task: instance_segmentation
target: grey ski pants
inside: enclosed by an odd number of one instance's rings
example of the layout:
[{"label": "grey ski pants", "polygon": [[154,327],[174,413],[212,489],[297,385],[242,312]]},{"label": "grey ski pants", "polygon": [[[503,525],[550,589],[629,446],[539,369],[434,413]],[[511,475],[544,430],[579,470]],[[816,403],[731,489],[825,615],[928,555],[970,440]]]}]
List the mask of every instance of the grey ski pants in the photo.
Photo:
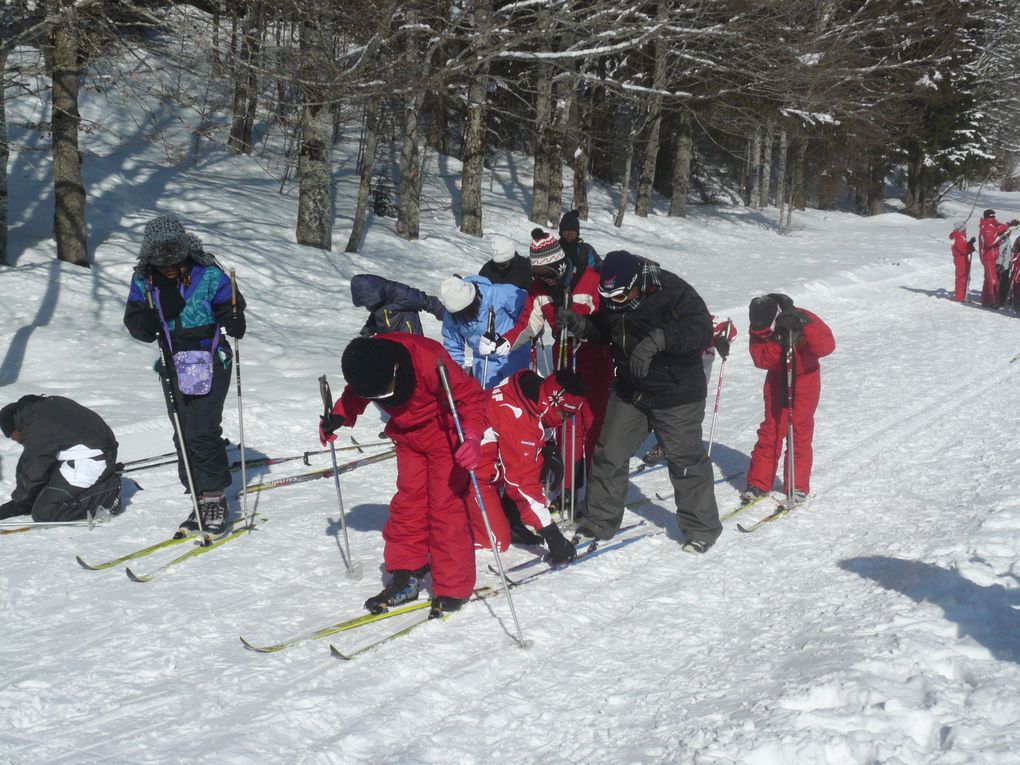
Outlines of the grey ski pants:
[{"label": "grey ski pants", "polygon": [[713,468],[702,444],[702,424],[704,417],[704,401],[661,409],[644,409],[622,401],[614,389],[610,394],[604,425],[595,450],[584,515],[578,526],[589,530],[599,539],[609,539],[616,533],[622,521],[627,490],[629,460],[652,429],[664,448],[670,477],[675,493],[678,524],[686,539],[714,543],[722,530],[714,494]]}]

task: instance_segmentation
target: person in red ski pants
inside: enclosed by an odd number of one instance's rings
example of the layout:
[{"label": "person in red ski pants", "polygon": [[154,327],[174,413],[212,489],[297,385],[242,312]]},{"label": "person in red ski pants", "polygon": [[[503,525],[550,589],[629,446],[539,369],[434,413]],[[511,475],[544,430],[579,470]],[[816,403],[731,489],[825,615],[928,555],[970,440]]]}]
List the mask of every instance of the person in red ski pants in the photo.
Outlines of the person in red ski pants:
[{"label": "person in red ski pants", "polygon": [[955,289],[954,296],[957,301],[962,302],[967,299],[967,287],[972,253],[975,249],[975,238],[967,239],[965,222],[960,222],[955,225],[949,237],[952,243],[951,248],[955,270]]},{"label": "person in red ski pants", "polygon": [[1018,221],[1014,219],[1006,223],[997,222],[995,210],[988,209],[983,212],[979,227],[980,259],[984,268],[984,280],[982,290],[982,305],[993,307],[999,305],[999,278],[996,265],[1000,254],[1000,249],[1004,235],[1010,227],[1018,225]]},{"label": "person in red ski pants", "polygon": [[[530,370],[521,370],[488,392],[487,417],[489,426],[483,435],[481,454],[477,476],[488,519],[500,551],[506,551],[511,541],[511,528],[502,501],[504,497],[512,502],[523,525],[532,529],[547,543],[553,562],[562,563],[576,558],[576,547],[566,539],[552,520],[542,477],[544,467],[546,428],[556,429],[565,417],[576,415],[582,419],[591,419],[591,412],[584,399],[585,389],[578,374],[569,370],[561,370],[544,379]],[[472,524],[476,547],[492,549],[480,508],[472,494]]]},{"label": "person in red ski pants", "polygon": [[[390,416],[384,431],[396,446],[397,490],[389,505],[390,514],[383,530],[385,569],[392,575],[382,592],[366,601],[365,608],[376,614],[391,606],[417,598],[424,577],[431,568],[433,583],[432,617],[456,610],[471,596],[475,581],[475,564],[467,497],[470,490],[468,471],[477,467],[485,421],[485,400],[481,387],[454,362],[440,344],[426,337],[402,333],[393,333],[367,338],[354,338],[346,348],[340,361],[347,385],[329,414],[320,419],[320,440],[325,444],[335,439],[334,431],[343,425],[352,426],[371,400]],[[465,436],[459,444],[453,417],[437,369],[439,362],[445,365]]]},{"label": "person in red ski pants", "polygon": [[[798,502],[804,500],[810,491],[814,414],[818,404],[820,391],[820,359],[832,353],[836,347],[832,331],[816,314],[795,306],[790,297],[778,292],[752,299],[749,309],[750,336],[749,347],[755,366],[767,370],[764,388],[765,417],[758,429],[758,439],[752,451],[747,477],[747,487],[741,496],[743,502],[749,502],[772,490],[780,456],[789,426],[788,416],[786,352],[792,335],[794,351],[793,414],[794,486],[788,488]],[[789,453],[784,461],[784,477],[787,473]]]}]

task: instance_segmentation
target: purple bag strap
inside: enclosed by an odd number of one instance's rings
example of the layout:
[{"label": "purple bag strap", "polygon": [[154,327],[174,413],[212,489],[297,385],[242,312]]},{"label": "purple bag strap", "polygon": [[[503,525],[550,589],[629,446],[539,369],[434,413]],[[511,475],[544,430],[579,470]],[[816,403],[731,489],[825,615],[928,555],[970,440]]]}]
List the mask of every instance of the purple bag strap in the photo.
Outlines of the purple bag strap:
[{"label": "purple bag strap", "polygon": [[[166,337],[171,357],[173,356],[172,343],[168,323],[165,318],[162,309],[159,298],[159,291],[157,287],[153,290],[154,298],[154,302],[161,321],[162,326]],[[210,349],[210,353],[215,355],[218,345],[220,333],[217,327],[214,333]]]}]

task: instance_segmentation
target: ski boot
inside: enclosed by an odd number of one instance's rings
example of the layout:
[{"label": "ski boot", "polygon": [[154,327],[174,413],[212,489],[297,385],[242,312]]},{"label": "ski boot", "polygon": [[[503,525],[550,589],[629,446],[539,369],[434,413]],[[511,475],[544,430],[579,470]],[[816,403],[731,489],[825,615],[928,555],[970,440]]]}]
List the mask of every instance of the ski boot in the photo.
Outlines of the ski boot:
[{"label": "ski boot", "polygon": [[391,573],[391,579],[380,593],[366,600],[364,606],[371,614],[381,614],[391,607],[412,601],[417,600],[422,585],[429,568],[428,563],[425,566],[415,571],[407,570],[396,570]]},{"label": "ski boot", "polygon": [[767,492],[755,486],[749,486],[740,494],[740,502],[741,506],[747,505],[758,500],[764,496]]},{"label": "ski boot", "polygon": [[541,530],[541,537],[547,542],[551,559],[554,564],[563,564],[575,560],[577,556],[577,552],[576,545],[565,538],[558,526],[554,523],[551,523]]},{"label": "ski boot", "polygon": [[432,599],[428,619],[436,619],[443,618],[448,614],[460,610],[463,605],[467,602],[467,598],[456,598],[448,596],[438,596]]},{"label": "ski boot", "polygon": [[226,496],[221,490],[216,492],[204,492],[199,499],[199,509],[202,514],[203,531],[209,541],[222,537],[228,533],[232,524],[227,518],[228,510]]},{"label": "ski boot", "polygon": [[681,548],[685,552],[697,555],[700,555],[706,553],[712,545],[704,540],[693,539],[685,541]]},{"label": "ski boot", "polygon": [[174,534],[172,538],[179,539],[197,534],[199,529],[199,525],[195,510],[193,507],[187,519],[180,524],[178,529]]},{"label": "ski boot", "polygon": [[641,458],[643,463],[648,466],[652,466],[665,461],[666,457],[663,447],[657,441],[656,444]]}]

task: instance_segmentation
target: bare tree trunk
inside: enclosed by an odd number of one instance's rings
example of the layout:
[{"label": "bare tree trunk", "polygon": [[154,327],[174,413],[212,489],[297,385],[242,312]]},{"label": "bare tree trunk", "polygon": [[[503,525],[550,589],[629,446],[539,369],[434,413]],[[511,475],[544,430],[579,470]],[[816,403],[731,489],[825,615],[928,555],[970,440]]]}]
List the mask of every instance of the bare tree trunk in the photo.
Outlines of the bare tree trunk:
[{"label": "bare tree trunk", "polygon": [[555,100],[553,120],[554,124],[550,142],[548,146],[549,153],[548,162],[549,181],[548,188],[547,220],[554,224],[558,222],[562,211],[562,197],[563,147],[566,141],[567,130],[577,86],[575,77],[564,77],[558,87],[558,96]]},{"label": "bare tree trunk", "polygon": [[838,181],[838,177],[834,168],[830,167],[821,173],[818,179],[818,210],[831,210],[835,208],[835,199]]},{"label": "bare tree trunk", "polygon": [[[0,93],[0,265],[8,265],[8,205],[9,181],[7,168],[9,157],[9,149],[6,124],[6,100]],[[0,84],[6,81],[7,54],[0,54]]]},{"label": "bare tree trunk", "polygon": [[54,232],[59,260],[87,267],[89,263],[87,250],[85,209],[86,197],[82,179],[78,135],[80,116],[78,106],[78,95],[80,71],[78,62],[79,42],[76,14],[69,0],[58,0],[53,6],[62,16],[61,22],[54,28],[50,39],[52,70],[52,142],[55,197]]},{"label": "bare tree trunk", "polygon": [[799,210],[806,210],[806,204],[805,170],[806,164],[807,142],[806,136],[802,136],[798,143],[791,193],[791,205]]},{"label": "bare tree trunk", "polygon": [[[486,147],[486,130],[488,67],[483,65],[474,74],[468,88],[468,110],[463,143],[461,198],[461,232],[479,237],[483,235],[481,191]],[[474,44],[482,48],[487,47],[491,26],[492,0],[477,0],[474,12]]]},{"label": "bare tree trunk", "polygon": [[329,53],[325,47],[323,18],[312,15],[302,23],[300,44],[301,76],[302,125],[298,163],[299,185],[299,201],[296,230],[297,243],[330,250],[332,242],[332,197],[331,170],[332,124],[328,86],[322,79],[329,70]]},{"label": "bare tree trunk", "polygon": [[257,103],[257,60],[260,47],[262,4],[260,0],[252,3],[246,15],[241,38],[240,51],[234,58],[234,89],[232,109],[232,122],[227,144],[229,152],[250,154],[252,150],[254,120]]},{"label": "bare tree trunk", "polygon": [[751,142],[749,169],[749,188],[747,198],[747,206],[756,206],[758,203],[760,184],[761,155],[762,145],[762,131],[760,125],[756,124],[753,129],[753,134]]},{"label": "bare tree trunk", "polygon": [[585,85],[577,97],[577,108],[572,111],[573,121],[566,145],[573,148],[571,155],[573,170],[573,191],[571,209],[577,209],[580,220],[588,220],[589,208],[587,195],[590,134],[590,123],[592,99],[590,86]]},{"label": "bare tree trunk", "polygon": [[[647,123],[645,150],[644,158],[638,180],[635,207],[635,214],[640,217],[647,217],[650,207],[650,200],[659,150],[662,119],[662,96],[656,95],[651,98]],[[653,89],[659,93],[666,85],[666,69],[667,46],[660,40],[655,43],[655,60],[653,78]],[[661,23],[665,23],[667,15],[666,3],[661,0],[657,5],[657,20]]]},{"label": "bare tree trunk", "polygon": [[769,206],[769,194],[771,182],[772,150],[774,141],[775,127],[775,119],[770,117],[766,122],[762,160],[761,186],[757,202],[758,209],[763,209]]},{"label": "bare tree trunk", "polygon": [[680,118],[676,140],[676,148],[673,175],[671,201],[668,215],[672,217],[686,217],[689,197],[691,168],[693,153],[693,141],[689,114],[685,114]]},{"label": "bare tree trunk", "polygon": [[541,65],[537,68],[536,99],[536,134],[532,205],[530,221],[543,226],[547,224],[548,200],[549,152],[548,147],[551,141],[552,126],[551,121],[553,80],[551,66]]},{"label": "bare tree trunk", "polygon": [[614,220],[614,226],[618,228],[622,227],[629,200],[629,188],[636,142],[637,142],[639,130],[634,127],[629,136],[625,158],[620,201]]},{"label": "bare tree trunk", "polygon": [[378,135],[378,99],[369,98],[365,108],[365,120],[364,139],[360,173],[360,179],[358,196],[352,229],[345,251],[350,252],[357,252],[363,237],[367,217],[368,201],[371,190],[371,184],[373,173]]},{"label": "bare tree trunk", "polygon": [[777,174],[776,203],[778,210],[778,233],[783,234],[787,233],[783,224],[786,207],[786,185],[788,142],[788,135],[784,127],[780,127],[778,143],[778,159]]},{"label": "bare tree trunk", "polygon": [[868,168],[868,178],[867,211],[869,215],[878,215],[884,212],[885,172],[886,166],[881,151],[872,152]]},{"label": "bare tree trunk", "polygon": [[423,101],[423,95],[420,90],[416,89],[406,95],[404,107],[403,135],[399,166],[399,207],[396,232],[400,238],[411,240],[418,238],[420,221],[419,179],[422,161],[419,133],[419,123]]}]

